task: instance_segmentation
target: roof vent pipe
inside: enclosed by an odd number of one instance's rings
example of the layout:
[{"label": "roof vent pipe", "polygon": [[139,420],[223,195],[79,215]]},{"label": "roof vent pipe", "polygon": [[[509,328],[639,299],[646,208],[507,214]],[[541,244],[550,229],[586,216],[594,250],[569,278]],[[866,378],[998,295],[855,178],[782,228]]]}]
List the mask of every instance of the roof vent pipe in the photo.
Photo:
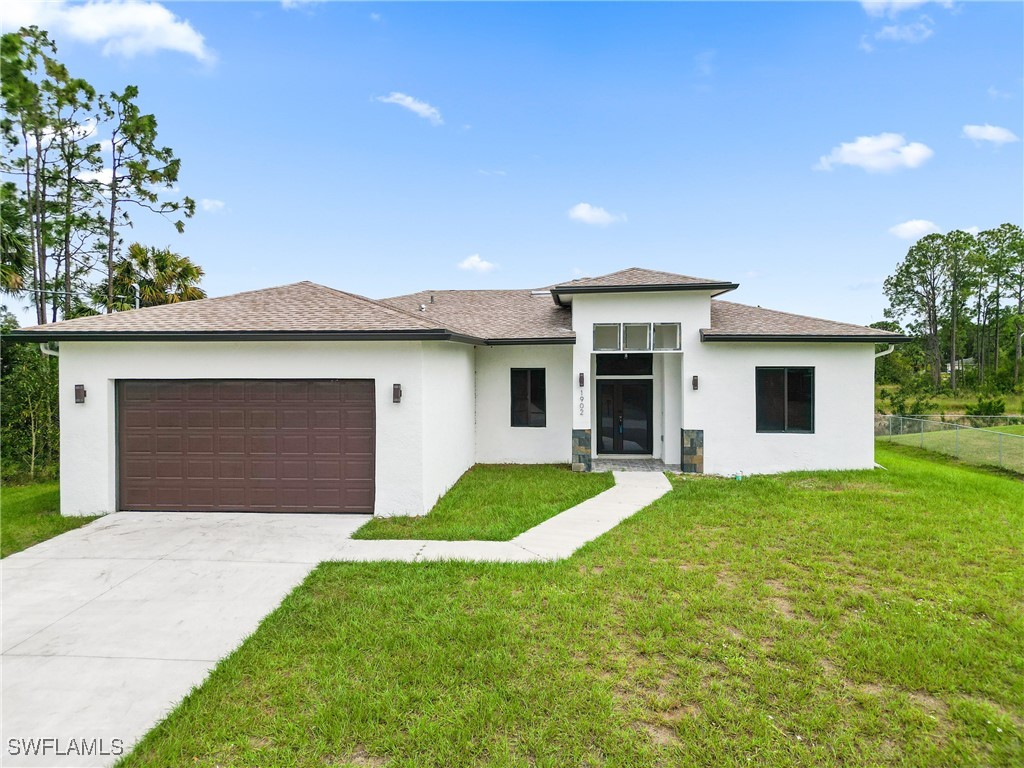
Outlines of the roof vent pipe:
[{"label": "roof vent pipe", "polygon": [[426,308],[426,305],[424,304],[420,304],[419,307],[419,311],[424,312],[425,312]]},{"label": "roof vent pipe", "polygon": [[435,299],[433,294],[431,294],[430,297],[430,304],[434,304],[435,303]]}]

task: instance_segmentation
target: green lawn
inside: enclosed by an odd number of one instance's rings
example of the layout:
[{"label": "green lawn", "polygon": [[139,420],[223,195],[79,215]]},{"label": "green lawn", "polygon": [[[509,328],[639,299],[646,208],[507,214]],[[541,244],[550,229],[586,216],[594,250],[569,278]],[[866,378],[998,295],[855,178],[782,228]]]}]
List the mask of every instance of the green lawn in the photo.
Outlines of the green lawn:
[{"label": "green lawn", "polygon": [[922,425],[935,431],[913,432],[881,439],[920,448],[957,457],[968,463],[1001,467],[1020,474],[1024,474],[1024,426],[1014,425],[976,429],[955,429],[939,422],[929,423],[912,422],[912,430]]},{"label": "green lawn", "polygon": [[882,445],[877,458],[889,471],[798,473],[774,477],[673,479],[674,491],[570,558],[554,564],[323,564],[123,762],[124,766],[634,766],[1020,766],[1024,749],[1024,484],[1008,476],[930,460],[918,451]]},{"label": "green lawn", "polygon": [[[931,395],[927,398],[935,403],[932,413],[959,414],[964,414],[969,406],[977,405],[978,396],[976,392],[961,392],[956,395],[945,393]],[[1024,396],[1013,393],[1004,393],[997,396],[1004,400],[1006,405],[1006,412],[1016,414],[1024,413]],[[890,406],[881,396],[881,390],[896,391],[897,385],[875,385],[875,408],[877,413],[890,413]]]},{"label": "green lawn", "polygon": [[573,473],[567,465],[477,465],[470,469],[437,503],[428,515],[420,517],[375,518],[359,529],[353,538],[361,539],[504,540],[508,540],[553,516],[611,487],[614,483],[611,473]]},{"label": "green lawn", "polygon": [[79,527],[97,518],[94,517],[61,517],[59,510],[59,482],[50,482],[23,486],[5,486],[0,492],[0,557],[4,557],[62,533]]}]

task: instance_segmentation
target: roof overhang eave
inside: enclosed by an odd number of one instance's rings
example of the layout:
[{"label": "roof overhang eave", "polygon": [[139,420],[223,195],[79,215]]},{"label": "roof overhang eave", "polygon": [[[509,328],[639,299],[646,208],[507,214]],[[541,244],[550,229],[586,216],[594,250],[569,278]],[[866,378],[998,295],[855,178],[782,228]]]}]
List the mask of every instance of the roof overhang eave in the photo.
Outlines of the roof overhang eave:
[{"label": "roof overhang eave", "polygon": [[497,338],[487,339],[486,344],[490,346],[525,345],[574,345],[576,341],[575,335],[568,337],[534,337],[512,338]]},{"label": "roof overhang eave", "polygon": [[719,333],[703,328],[700,332],[700,342],[810,342],[890,344],[896,344],[912,341],[913,337],[898,335],[877,335],[823,334],[737,334]]},{"label": "roof overhang eave", "polygon": [[712,297],[718,296],[738,288],[739,284],[727,282],[678,284],[656,284],[636,286],[556,286],[550,289],[553,299],[558,306],[567,306],[561,297],[577,294],[632,293],[691,291],[701,291],[710,292]]},{"label": "roof overhang eave", "polygon": [[342,331],[334,330],[312,331],[284,331],[262,330],[232,331],[52,331],[44,330],[15,330],[4,334],[4,339],[12,342],[85,341],[151,342],[158,341],[452,341],[471,344],[485,344],[484,339],[442,329],[414,329],[387,331]]}]

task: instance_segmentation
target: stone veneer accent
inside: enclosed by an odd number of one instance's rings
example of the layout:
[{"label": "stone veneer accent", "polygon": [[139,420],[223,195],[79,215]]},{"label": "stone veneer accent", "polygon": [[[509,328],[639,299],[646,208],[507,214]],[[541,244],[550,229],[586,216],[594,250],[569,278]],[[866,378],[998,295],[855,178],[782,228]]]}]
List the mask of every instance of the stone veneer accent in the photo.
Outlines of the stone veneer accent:
[{"label": "stone veneer accent", "polygon": [[704,435],[703,430],[693,430],[681,429],[682,447],[681,468],[683,473],[689,473],[702,474],[704,470]]},{"label": "stone veneer accent", "polygon": [[572,461],[574,470],[583,471],[590,471],[592,468],[592,437],[590,429],[584,429],[580,430],[574,429],[572,432]]}]

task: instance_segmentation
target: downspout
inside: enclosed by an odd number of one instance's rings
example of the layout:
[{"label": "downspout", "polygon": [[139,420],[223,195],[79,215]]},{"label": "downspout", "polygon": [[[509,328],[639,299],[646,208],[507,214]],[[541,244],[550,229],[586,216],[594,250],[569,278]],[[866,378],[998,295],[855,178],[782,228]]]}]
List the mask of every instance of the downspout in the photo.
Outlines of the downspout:
[{"label": "downspout", "polygon": [[56,357],[59,357],[59,349],[53,349],[49,347],[49,342],[39,343],[40,350],[44,355]]},{"label": "downspout", "polygon": [[895,344],[889,344],[887,349],[881,352],[875,353],[874,356],[875,359],[885,356],[893,352],[895,348]]}]

